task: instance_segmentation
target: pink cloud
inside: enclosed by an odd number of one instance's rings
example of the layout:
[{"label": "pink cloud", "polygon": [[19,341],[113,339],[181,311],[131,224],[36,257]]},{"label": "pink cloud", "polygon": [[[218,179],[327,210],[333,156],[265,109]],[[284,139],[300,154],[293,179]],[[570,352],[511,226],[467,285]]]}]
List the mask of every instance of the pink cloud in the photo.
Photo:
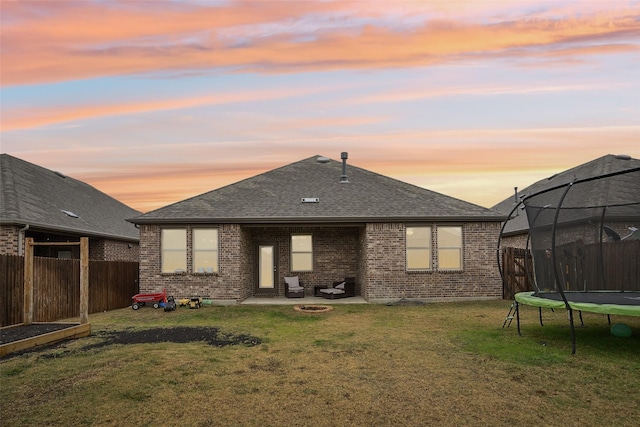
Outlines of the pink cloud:
[{"label": "pink cloud", "polygon": [[[525,129],[474,129],[386,135],[363,135],[308,141],[269,143],[268,153],[260,149],[263,142],[218,144],[214,146],[177,144],[173,147],[162,147],[167,157],[164,162],[151,165],[140,162],[120,163],[104,163],[82,147],[75,151],[78,167],[72,171],[61,168],[68,153],[55,151],[34,153],[25,159],[85,181],[136,209],[148,211],[215,189],[316,154],[325,155],[339,161],[340,151],[348,151],[350,164],[487,207],[492,206],[512,193],[514,185],[523,188],[538,180],[607,154],[627,154],[640,159],[640,152],[637,147],[638,126],[622,127]],[[179,152],[186,158],[193,154],[193,162],[177,163],[170,159]],[[615,141],[615,146],[603,147],[602,140]],[[129,157],[144,159],[134,149]],[[249,153],[265,153],[258,156]]]},{"label": "pink cloud", "polygon": [[0,120],[2,131],[32,128],[47,125],[101,117],[168,110],[177,110],[204,106],[280,99],[311,94],[321,92],[323,88],[315,87],[313,88],[284,88],[261,90],[241,91],[183,98],[159,99],[158,100],[120,103],[106,103],[86,105],[77,105],[57,106],[48,108],[10,109],[5,109]]},{"label": "pink cloud", "polygon": [[[366,27],[348,27],[348,19],[377,18],[384,12],[362,6],[363,2],[234,2],[216,6],[148,7],[142,8],[133,3],[73,3],[76,7],[49,8],[49,12],[29,17],[27,9],[3,1],[2,6],[6,18],[1,29],[3,42],[2,85],[11,85],[162,71],[192,70],[230,67],[237,71],[276,72],[307,71],[361,68],[411,67],[464,59],[479,55],[529,58],[533,54],[565,50],[580,56],[634,50],[638,47],[620,40],[640,37],[640,25],[638,8],[619,9],[549,16],[535,16],[529,19],[493,21],[484,24],[453,19],[427,20],[419,25],[414,23],[403,30],[390,28],[375,20]],[[334,17],[337,9],[346,17],[344,26],[315,31],[302,41],[290,24],[312,16]],[[240,35],[247,34],[236,41],[225,38],[225,31],[230,29]]]}]

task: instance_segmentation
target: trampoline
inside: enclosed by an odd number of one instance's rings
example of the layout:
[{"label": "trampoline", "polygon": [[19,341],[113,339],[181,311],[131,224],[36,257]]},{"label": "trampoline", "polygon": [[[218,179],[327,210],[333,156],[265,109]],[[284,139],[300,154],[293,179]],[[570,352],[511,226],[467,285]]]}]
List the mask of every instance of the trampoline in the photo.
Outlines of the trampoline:
[{"label": "trampoline", "polygon": [[[512,218],[516,209],[525,209],[527,217],[529,233],[526,244],[531,253],[533,270],[526,273],[532,280],[535,291],[517,293],[512,307],[517,321],[518,331],[521,335],[519,309],[520,304],[538,307],[542,325],[542,308],[567,309],[571,328],[572,352],[576,351],[574,311],[578,311],[582,322],[582,312],[593,312],[607,315],[640,316],[640,169],[637,162],[630,162],[629,168],[582,179],[575,179],[570,182],[548,188],[523,198],[513,209],[508,218]],[[505,280],[502,267],[498,258],[501,277]],[[505,228],[506,221],[502,227],[498,248]]]}]

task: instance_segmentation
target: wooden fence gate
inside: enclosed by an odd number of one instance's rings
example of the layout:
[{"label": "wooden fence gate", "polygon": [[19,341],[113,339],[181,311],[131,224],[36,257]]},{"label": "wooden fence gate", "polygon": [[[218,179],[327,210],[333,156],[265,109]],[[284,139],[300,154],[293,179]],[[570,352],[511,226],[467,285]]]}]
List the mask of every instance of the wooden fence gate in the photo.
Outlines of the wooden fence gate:
[{"label": "wooden fence gate", "polygon": [[[80,290],[79,282],[80,260],[75,260],[34,257],[34,276],[33,292],[34,304],[34,322],[49,322],[79,316]],[[138,277],[139,264],[135,262],[107,261],[89,261],[89,290],[88,313],[94,313],[126,307],[131,304],[131,297],[139,292]],[[5,326],[23,323],[24,279],[24,256],[0,255],[0,326]]]},{"label": "wooden fence gate", "polygon": [[503,286],[503,299],[513,299],[516,293],[521,292],[534,291],[533,282],[533,268],[532,259],[530,251],[522,248],[504,247],[501,252],[501,256],[504,279]]}]

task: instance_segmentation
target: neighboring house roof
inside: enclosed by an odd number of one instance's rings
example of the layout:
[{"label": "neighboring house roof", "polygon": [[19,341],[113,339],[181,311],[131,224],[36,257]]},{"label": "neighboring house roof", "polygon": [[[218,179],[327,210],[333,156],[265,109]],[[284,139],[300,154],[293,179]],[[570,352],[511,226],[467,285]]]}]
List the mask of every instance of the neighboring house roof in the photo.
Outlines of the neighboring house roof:
[{"label": "neighboring house roof", "polygon": [[[503,221],[505,216],[489,209],[390,178],[352,165],[347,165],[346,173],[349,183],[341,183],[342,163],[320,156],[314,156],[221,188],[150,212],[129,220],[137,224],[152,223],[300,223],[344,223],[400,221]],[[318,202],[302,202],[303,198],[318,198]]]},{"label": "neighboring house roof", "polygon": [[[578,180],[586,179],[640,167],[640,160],[622,155],[607,155],[602,157],[541,180],[518,192],[518,202],[515,201],[515,195],[508,198],[497,204],[492,209],[508,215],[521,200],[534,194]],[[585,204],[596,206],[604,203],[605,198],[609,198],[608,203],[613,195],[608,194],[609,189],[601,188],[605,183],[593,183],[588,194],[583,192],[579,195]],[[507,223],[504,229],[504,235],[510,235],[526,233],[529,227],[526,211],[518,209],[517,216],[513,216]],[[613,196],[624,198],[625,194],[617,194]],[[626,188],[619,188],[617,192],[624,192]]]},{"label": "neighboring house roof", "polygon": [[139,241],[139,231],[135,226],[124,220],[140,213],[89,185],[77,180],[6,154],[0,154],[0,225],[26,225],[43,230],[130,241]]}]

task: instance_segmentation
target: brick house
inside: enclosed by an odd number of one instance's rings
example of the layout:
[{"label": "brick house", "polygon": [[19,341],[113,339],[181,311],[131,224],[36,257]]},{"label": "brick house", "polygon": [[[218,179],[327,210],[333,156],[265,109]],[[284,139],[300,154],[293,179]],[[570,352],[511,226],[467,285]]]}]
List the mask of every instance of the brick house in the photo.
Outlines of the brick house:
[{"label": "brick house", "polygon": [[[492,209],[508,216],[513,210],[525,197],[578,180],[591,178],[603,175],[640,167],[640,160],[624,155],[613,155],[609,154],[554,175],[548,178],[538,181],[495,205]],[[506,223],[503,233],[501,243],[502,247],[526,248],[529,229],[529,224],[526,211],[519,208],[514,211],[511,219]],[[598,240],[600,232],[599,220],[580,225],[586,240],[594,241]],[[606,204],[607,189],[603,188],[597,192],[583,196],[595,206]],[[617,232],[623,235],[629,232],[628,226],[638,225],[633,221],[622,220],[610,224]]]},{"label": "brick house", "polygon": [[[78,242],[80,237],[89,237],[89,256],[91,260],[104,261],[138,261],[139,251],[139,233],[137,228],[125,220],[140,213],[85,183],[6,154],[0,154],[0,254],[23,255],[25,238],[32,237],[37,242]],[[70,258],[79,259],[79,246],[35,246],[35,255],[43,257]]]},{"label": "brick house", "polygon": [[343,153],[343,163],[320,156],[314,156],[201,195],[164,207],[128,220],[140,226],[140,292],[166,291],[177,297],[198,297],[239,302],[249,297],[284,296],[284,276],[297,275],[304,283],[306,296],[314,295],[314,286],[330,284],[345,277],[356,277],[356,294],[372,302],[401,298],[435,299],[442,298],[501,298],[502,287],[495,259],[495,247],[503,216],[494,211],[346,164],[347,154]]}]

